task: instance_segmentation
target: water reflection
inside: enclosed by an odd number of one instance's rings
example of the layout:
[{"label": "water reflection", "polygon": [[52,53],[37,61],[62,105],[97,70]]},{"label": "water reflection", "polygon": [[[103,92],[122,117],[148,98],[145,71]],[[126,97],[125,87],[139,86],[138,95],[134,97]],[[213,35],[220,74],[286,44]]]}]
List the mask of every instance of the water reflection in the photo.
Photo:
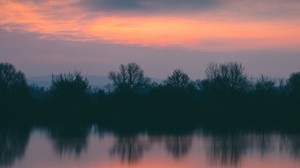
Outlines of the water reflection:
[{"label": "water reflection", "polygon": [[242,156],[246,153],[248,148],[252,145],[251,140],[244,135],[238,135],[232,134],[234,135],[228,134],[230,135],[214,135],[210,138],[209,143],[210,143],[208,152],[210,157],[212,160],[212,162],[219,162],[222,164],[226,164],[237,165],[240,161]]},{"label": "water reflection", "polygon": [[292,135],[294,134],[290,135],[285,135],[281,137],[282,143],[281,150],[285,151],[290,153],[290,155],[298,159],[300,159],[300,135],[294,135],[296,134]]},{"label": "water reflection", "polygon": [[118,156],[120,158],[122,162],[134,163],[138,161],[138,160],[142,158],[144,152],[150,147],[151,143],[149,140],[150,139],[145,139],[144,137],[130,136],[122,136],[117,138],[111,150],[111,154],[114,156]]},{"label": "water reflection", "polygon": [[49,126],[45,128],[46,131],[50,139],[52,140],[54,149],[60,156],[64,156],[66,155],[79,157],[83,151],[86,151],[88,144],[87,139],[90,132],[90,126],[86,125],[80,125],[73,124],[71,125],[61,125]]},{"label": "water reflection", "polygon": [[187,154],[191,148],[192,144],[192,136],[169,136],[165,138],[166,143],[166,147],[167,151],[176,159],[179,159],[186,155],[188,155]]},{"label": "water reflection", "polygon": [[[55,125],[39,127],[39,129],[22,127],[2,127],[0,130],[0,167],[17,168],[37,168],[41,166],[33,164],[38,161],[40,153],[46,153],[44,160],[49,159],[50,163],[56,162],[55,167],[59,168],[68,167],[76,168],[79,167],[100,167],[106,168],[111,167],[118,168],[125,164],[129,167],[133,166],[138,167],[188,167],[192,168],[201,167],[207,168],[212,167],[236,167],[249,168],[256,164],[264,165],[264,167],[300,167],[300,134],[289,134],[266,132],[253,132],[217,133],[208,131],[199,133],[198,131],[192,134],[151,134],[151,132],[141,134],[137,133],[126,135],[120,135],[112,131],[108,132],[103,130],[96,132],[91,125],[73,124],[63,124],[59,125]],[[32,144],[26,149],[27,144],[31,142],[43,141],[34,138],[41,138],[42,135],[48,142],[39,142],[54,147],[48,151],[48,148],[42,148],[47,151],[40,151],[39,147]],[[30,129],[40,130],[40,136],[30,136],[30,132],[38,132]],[[278,159],[283,165],[273,165]],[[74,156],[71,160],[60,156],[67,156]],[[55,158],[51,157],[51,153],[59,157]]]},{"label": "water reflection", "polygon": [[270,154],[274,153],[276,148],[279,148],[280,144],[279,145],[280,141],[278,140],[282,139],[279,137],[283,135],[269,134],[265,133],[261,133],[257,135],[255,135],[252,137],[252,141],[256,142],[255,143],[255,149],[260,152],[258,152],[262,158]]},{"label": "water reflection", "polygon": [[22,158],[25,152],[28,142],[30,134],[30,129],[22,126],[23,127],[17,128],[19,127],[0,127],[0,167],[6,167],[11,165],[17,160]]}]

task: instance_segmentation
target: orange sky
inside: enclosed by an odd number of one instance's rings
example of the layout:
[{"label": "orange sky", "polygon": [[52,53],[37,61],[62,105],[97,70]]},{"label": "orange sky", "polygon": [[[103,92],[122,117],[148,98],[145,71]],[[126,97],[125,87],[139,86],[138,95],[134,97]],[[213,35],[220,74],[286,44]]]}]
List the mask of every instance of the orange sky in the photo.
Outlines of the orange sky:
[{"label": "orange sky", "polygon": [[[287,10],[295,10],[299,9],[300,3],[291,3],[279,4],[284,1],[274,0],[274,4],[267,5],[262,3],[256,6],[249,0],[245,1],[246,5],[248,4],[252,6],[248,8],[243,3],[242,7],[237,1],[233,0],[227,2],[237,2],[225,4],[226,9],[215,9],[203,12],[188,12],[156,13],[146,14],[142,12],[128,12],[125,14],[121,12],[108,12],[100,9],[96,11],[87,9],[78,4],[80,0],[69,0],[59,1],[53,0],[43,1],[36,3],[32,1],[4,0],[0,0],[0,28],[9,31],[28,32],[38,34],[41,39],[49,39],[73,41],[90,42],[113,43],[125,45],[133,45],[151,47],[166,47],[177,46],[185,49],[211,51],[226,51],[274,48],[289,48],[291,49],[300,47],[300,20],[284,13],[270,19],[264,19],[259,16],[254,16],[255,12],[258,13],[269,12],[276,9],[280,9],[280,5]],[[239,9],[233,12],[233,8]],[[250,9],[256,9],[252,11],[246,11]]]},{"label": "orange sky", "polygon": [[291,73],[299,71],[300,63],[300,0],[172,0],[0,0],[0,61],[12,63],[19,69],[29,76],[42,76],[57,73],[79,70],[86,74],[106,76],[110,71],[118,68],[120,64],[125,64],[129,62],[136,62],[143,68],[147,76],[163,79],[172,73],[174,69],[180,68],[194,79],[204,78],[207,65],[212,62],[227,62],[238,61],[244,65],[249,76],[257,77],[262,74],[270,76],[287,78]]}]

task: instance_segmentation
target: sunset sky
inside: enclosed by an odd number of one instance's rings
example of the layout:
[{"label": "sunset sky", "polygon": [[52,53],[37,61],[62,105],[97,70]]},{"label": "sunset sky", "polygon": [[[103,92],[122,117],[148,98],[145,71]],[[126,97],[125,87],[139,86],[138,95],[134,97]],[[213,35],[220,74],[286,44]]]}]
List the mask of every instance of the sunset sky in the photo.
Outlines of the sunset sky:
[{"label": "sunset sky", "polygon": [[194,79],[205,77],[205,69],[210,62],[222,62],[237,61],[242,63],[246,68],[247,73],[251,76],[268,75],[274,77],[287,77],[291,72],[300,71],[300,0],[294,0],[145,0],[12,0],[0,0],[0,62],[10,62],[29,76],[39,76],[78,70],[87,75],[106,75],[111,70],[116,70],[121,63],[135,62],[141,65],[149,77],[164,78],[176,68],[180,68],[187,73]]}]

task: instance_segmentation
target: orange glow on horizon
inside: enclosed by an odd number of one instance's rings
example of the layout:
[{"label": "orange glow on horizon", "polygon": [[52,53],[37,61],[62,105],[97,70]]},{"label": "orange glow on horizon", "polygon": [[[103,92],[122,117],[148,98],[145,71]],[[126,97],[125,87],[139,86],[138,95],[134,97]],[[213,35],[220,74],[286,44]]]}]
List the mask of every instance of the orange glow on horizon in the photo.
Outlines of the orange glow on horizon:
[{"label": "orange glow on horizon", "polygon": [[300,21],[271,21],[267,22],[251,21],[247,21],[205,20],[201,17],[189,15],[180,17],[178,16],[125,16],[98,14],[85,11],[79,7],[72,5],[77,1],[68,0],[63,2],[59,1],[51,1],[39,4],[30,3],[26,3],[19,1],[14,1],[0,0],[0,28],[9,31],[14,31],[29,32],[39,34],[41,38],[57,39],[74,41],[91,42],[102,42],[129,45],[164,47],[169,47],[176,46],[188,49],[197,50],[217,51],[230,50],[251,49],[280,48],[298,48],[300,43]]}]

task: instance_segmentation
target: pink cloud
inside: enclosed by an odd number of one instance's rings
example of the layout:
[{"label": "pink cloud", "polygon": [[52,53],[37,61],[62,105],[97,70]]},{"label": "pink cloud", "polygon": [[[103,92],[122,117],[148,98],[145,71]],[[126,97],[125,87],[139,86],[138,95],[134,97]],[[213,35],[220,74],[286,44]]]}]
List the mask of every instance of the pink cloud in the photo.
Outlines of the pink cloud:
[{"label": "pink cloud", "polygon": [[[78,5],[81,0],[50,1],[46,1],[35,3],[32,1],[18,1],[0,0],[0,28],[9,31],[14,31],[35,33],[40,35],[40,39],[49,39],[99,43],[114,43],[126,45],[133,45],[159,47],[166,47],[175,46],[187,49],[196,50],[214,51],[235,50],[244,50],[274,48],[300,48],[300,21],[291,17],[291,19],[283,18],[276,20],[264,21],[243,16],[239,16],[239,12],[243,14],[251,9],[262,13],[278,7],[279,0],[274,1],[274,4],[266,7],[267,4],[263,3],[262,7],[256,5],[251,1],[244,1],[251,7],[238,9],[242,4],[232,0],[227,5],[226,10],[222,9],[204,13],[194,12],[188,12],[188,14],[165,14],[147,15],[139,14],[125,15],[108,13],[101,11],[90,11],[85,8]],[[286,3],[282,8],[289,8],[298,9],[299,5],[297,6]],[[238,10],[231,13],[233,8]]]}]

